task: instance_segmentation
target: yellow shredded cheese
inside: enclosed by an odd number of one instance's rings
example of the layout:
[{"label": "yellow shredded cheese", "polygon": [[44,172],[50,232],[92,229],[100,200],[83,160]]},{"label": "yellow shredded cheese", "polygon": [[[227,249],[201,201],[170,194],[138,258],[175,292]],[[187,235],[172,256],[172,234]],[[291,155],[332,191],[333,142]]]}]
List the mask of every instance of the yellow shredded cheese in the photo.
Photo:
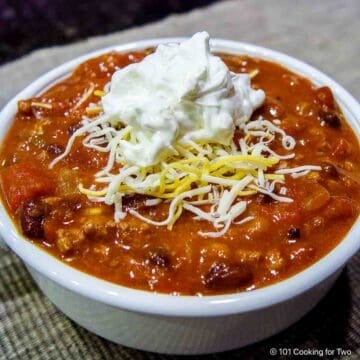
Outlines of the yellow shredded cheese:
[{"label": "yellow shredded cheese", "polygon": [[31,106],[34,107],[38,108],[42,108],[51,110],[52,109],[52,105],[47,103],[37,102],[31,102]]},{"label": "yellow shredded cheese", "polygon": [[257,69],[252,70],[249,74],[250,78],[252,79],[256,77],[259,73],[259,70]]},{"label": "yellow shredded cheese", "polygon": [[74,106],[73,109],[73,110],[77,109],[88,100],[93,93],[94,91],[94,85],[91,85],[83,94],[81,97]]},{"label": "yellow shredded cheese", "polygon": [[94,91],[94,95],[100,97],[104,96],[106,94],[105,91],[97,89]]}]

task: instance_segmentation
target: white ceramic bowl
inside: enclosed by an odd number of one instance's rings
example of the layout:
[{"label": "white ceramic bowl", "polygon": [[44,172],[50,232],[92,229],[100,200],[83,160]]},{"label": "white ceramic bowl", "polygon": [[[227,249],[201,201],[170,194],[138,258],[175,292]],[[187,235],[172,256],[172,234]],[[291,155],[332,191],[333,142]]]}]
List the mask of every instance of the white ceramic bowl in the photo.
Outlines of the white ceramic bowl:
[{"label": "white ceramic bowl", "polygon": [[[210,353],[234,349],[261,340],[274,334],[294,323],[313,307],[326,293],[339,275],[343,266],[360,247],[360,223],[359,219],[341,243],[322,259],[300,273],[284,281],[251,292],[226,295],[200,297],[163,295],[131,289],[106,282],[76,270],[54,258],[22,237],[17,230],[1,204],[0,206],[0,231],[8,247],[21,257],[40,288],[58,308],[76,322],[91,331],[114,342],[139,349],[162,353],[183,354],[193,354]],[[211,42],[214,50],[240,54],[247,54],[271,60],[279,63],[299,74],[311,79],[315,84],[330,86],[349,123],[358,136],[360,135],[360,123],[358,117],[360,106],[354,98],[337,83],[319,71],[304,63],[278,52],[252,45],[225,40],[215,39]],[[50,85],[67,75],[77,65],[87,59],[112,50],[125,51],[150,47],[166,42],[180,42],[183,38],[166,38],[136,42],[100,50],[78,58],[65,64],[46,74],[34,82],[9,102],[0,114],[0,141],[3,139],[17,110],[17,101],[38,94]]]}]

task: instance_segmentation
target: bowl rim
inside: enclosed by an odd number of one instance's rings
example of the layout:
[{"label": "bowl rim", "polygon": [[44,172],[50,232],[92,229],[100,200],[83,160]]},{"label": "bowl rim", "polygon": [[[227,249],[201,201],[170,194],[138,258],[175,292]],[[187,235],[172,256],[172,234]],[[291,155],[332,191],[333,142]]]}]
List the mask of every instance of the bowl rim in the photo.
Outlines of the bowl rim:
[{"label": "bowl rim", "polygon": [[[2,202],[0,202],[0,233],[6,243],[28,266],[49,279],[69,290],[96,301],[121,309],[145,314],[176,317],[212,317],[246,313],[284,302],[309,290],[324,281],[342,267],[360,249],[360,221],[359,217],[343,240],[325,256],[306,269],[280,282],[247,292],[206,296],[177,296],[134,289],[111,283],[80,271],[62,262],[22,237],[7,212]],[[216,38],[211,40],[211,50],[255,56],[279,63],[292,71],[308,78],[315,84],[330,86],[351,127],[359,139],[360,133],[360,122],[356,114],[360,114],[360,104],[340,85],[322,72],[301,61],[277,51],[260,46],[247,43]],[[70,60],[41,76],[10,100],[0,113],[0,141],[2,141],[11,123],[17,108],[17,101],[39,93],[65,76],[78,64],[88,59],[113,50],[123,52],[143,49],[164,43],[184,41],[187,37],[171,37],[143,40],[102,48]]]}]

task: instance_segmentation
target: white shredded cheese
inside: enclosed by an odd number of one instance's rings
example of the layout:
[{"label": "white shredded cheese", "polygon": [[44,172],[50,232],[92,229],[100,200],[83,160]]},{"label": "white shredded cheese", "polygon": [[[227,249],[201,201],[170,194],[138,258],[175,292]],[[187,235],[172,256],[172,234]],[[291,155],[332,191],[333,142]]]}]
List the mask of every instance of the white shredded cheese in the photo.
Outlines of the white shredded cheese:
[{"label": "white shredded cheese", "polygon": [[154,199],[147,199],[145,202],[145,206],[150,206],[148,207],[155,206],[161,203],[163,201],[160,199],[156,198]]},{"label": "white shredded cheese", "polygon": [[320,171],[322,170],[321,166],[309,165],[305,165],[294,168],[290,168],[280,169],[275,171],[276,174],[289,174],[292,176],[290,177],[297,178],[306,175],[310,172],[313,171]]}]

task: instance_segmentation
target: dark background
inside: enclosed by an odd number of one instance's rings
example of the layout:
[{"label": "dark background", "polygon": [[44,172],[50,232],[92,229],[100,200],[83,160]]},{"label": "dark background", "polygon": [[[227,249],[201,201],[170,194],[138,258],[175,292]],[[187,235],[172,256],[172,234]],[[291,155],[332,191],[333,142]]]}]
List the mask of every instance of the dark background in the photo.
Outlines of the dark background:
[{"label": "dark background", "polygon": [[93,36],[121,30],[135,26],[158,20],[170,14],[185,12],[198,7],[206,6],[222,0],[98,0],[0,0],[0,64],[7,62],[25,54],[32,50],[42,47],[67,43]]}]

